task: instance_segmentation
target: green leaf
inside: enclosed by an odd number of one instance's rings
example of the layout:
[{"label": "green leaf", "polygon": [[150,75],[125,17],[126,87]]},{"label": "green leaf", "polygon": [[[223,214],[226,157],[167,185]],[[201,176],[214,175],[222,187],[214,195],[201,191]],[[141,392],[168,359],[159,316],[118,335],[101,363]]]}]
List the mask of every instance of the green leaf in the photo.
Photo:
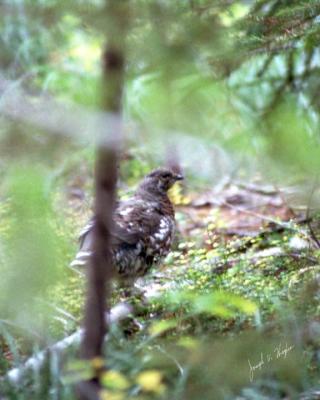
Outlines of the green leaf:
[{"label": "green leaf", "polygon": [[243,297],[225,292],[215,292],[207,294],[195,298],[193,305],[193,311],[197,313],[203,313],[201,312],[209,313],[215,316],[223,318],[230,318],[235,317],[237,313],[241,312],[250,315],[254,314],[257,310],[257,306],[251,301],[243,298]]},{"label": "green leaf", "polygon": [[163,320],[155,322],[150,326],[149,331],[151,335],[156,336],[160,335],[168,330],[176,327],[179,321],[172,319],[169,320]]},{"label": "green leaf", "polygon": [[119,390],[124,390],[128,389],[131,385],[129,381],[121,372],[113,370],[111,370],[102,374],[101,378],[101,382],[103,386],[110,389]]},{"label": "green leaf", "polygon": [[74,360],[70,362],[69,362],[66,367],[65,372],[62,378],[63,383],[68,385],[76,383],[83,380],[88,380],[94,377],[95,375],[95,371],[90,361]]}]

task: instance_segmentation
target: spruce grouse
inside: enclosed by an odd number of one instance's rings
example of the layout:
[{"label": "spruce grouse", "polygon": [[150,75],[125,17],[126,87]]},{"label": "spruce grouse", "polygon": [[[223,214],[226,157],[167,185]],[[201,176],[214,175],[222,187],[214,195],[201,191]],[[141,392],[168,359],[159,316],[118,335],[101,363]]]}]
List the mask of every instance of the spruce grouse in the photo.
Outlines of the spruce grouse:
[{"label": "spruce grouse", "polygon": [[[118,203],[113,216],[114,222],[114,229],[111,235],[111,244],[112,260],[117,276],[124,286],[131,286],[136,278],[143,276],[149,271],[152,266],[156,266],[169,253],[173,239],[175,227],[174,210],[167,193],[175,182],[183,179],[182,175],[165,168],[158,168],[145,176],[133,196],[129,199]],[[92,248],[92,232],[95,221],[94,216],[80,234],[80,249],[75,259],[70,266],[75,267],[86,265],[91,254]]]}]

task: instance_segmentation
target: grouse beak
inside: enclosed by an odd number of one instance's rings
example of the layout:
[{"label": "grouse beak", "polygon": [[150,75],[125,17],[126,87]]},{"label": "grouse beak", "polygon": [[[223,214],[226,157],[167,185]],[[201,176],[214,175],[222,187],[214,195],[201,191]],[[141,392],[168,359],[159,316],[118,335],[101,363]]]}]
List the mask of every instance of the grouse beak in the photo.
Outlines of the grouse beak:
[{"label": "grouse beak", "polygon": [[176,174],[174,177],[174,178],[176,181],[180,181],[184,179],[183,175],[179,174]]}]

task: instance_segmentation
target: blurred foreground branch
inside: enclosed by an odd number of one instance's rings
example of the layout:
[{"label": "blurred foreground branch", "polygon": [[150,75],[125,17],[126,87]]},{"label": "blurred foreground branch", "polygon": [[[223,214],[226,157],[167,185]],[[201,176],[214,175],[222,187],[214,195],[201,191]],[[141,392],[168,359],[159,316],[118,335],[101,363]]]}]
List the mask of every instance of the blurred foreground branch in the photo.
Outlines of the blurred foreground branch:
[{"label": "blurred foreground branch", "polygon": [[22,81],[11,81],[4,78],[0,72],[0,115],[11,119],[17,122],[21,122],[33,125],[37,128],[53,134],[64,136],[76,141],[84,140],[89,141],[95,140],[101,146],[105,146],[110,148],[114,148],[118,146],[118,142],[114,132],[119,131],[122,121],[118,113],[112,113],[111,110],[101,111],[87,109],[74,104],[63,104],[43,94],[39,94],[32,96],[22,88]]}]

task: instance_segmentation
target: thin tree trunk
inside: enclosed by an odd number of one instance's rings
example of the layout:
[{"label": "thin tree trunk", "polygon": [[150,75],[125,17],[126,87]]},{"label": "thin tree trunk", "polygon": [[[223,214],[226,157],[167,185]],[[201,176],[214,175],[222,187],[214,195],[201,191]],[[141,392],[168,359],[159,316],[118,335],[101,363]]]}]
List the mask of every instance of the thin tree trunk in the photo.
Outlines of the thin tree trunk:
[{"label": "thin tree trunk", "polygon": [[[99,137],[99,146],[97,150],[97,158],[95,172],[95,208],[96,224],[94,230],[93,254],[88,271],[88,282],[84,321],[84,334],[80,351],[81,357],[88,360],[103,356],[103,346],[104,338],[108,328],[105,319],[106,303],[110,297],[110,284],[113,273],[113,268],[111,263],[110,242],[110,234],[113,225],[112,218],[116,194],[118,149],[121,136],[121,102],[123,87],[124,65],[124,52],[125,33],[124,14],[126,10],[123,5],[127,3],[116,0],[108,0],[106,8],[106,30],[107,44],[103,56],[103,76],[102,85],[103,107],[104,111],[113,112],[116,120],[112,126],[106,127],[106,131],[112,129],[112,141],[108,143]],[[98,399],[100,387],[99,380],[99,372],[91,382],[81,382],[77,387],[77,392],[80,399]]]}]

